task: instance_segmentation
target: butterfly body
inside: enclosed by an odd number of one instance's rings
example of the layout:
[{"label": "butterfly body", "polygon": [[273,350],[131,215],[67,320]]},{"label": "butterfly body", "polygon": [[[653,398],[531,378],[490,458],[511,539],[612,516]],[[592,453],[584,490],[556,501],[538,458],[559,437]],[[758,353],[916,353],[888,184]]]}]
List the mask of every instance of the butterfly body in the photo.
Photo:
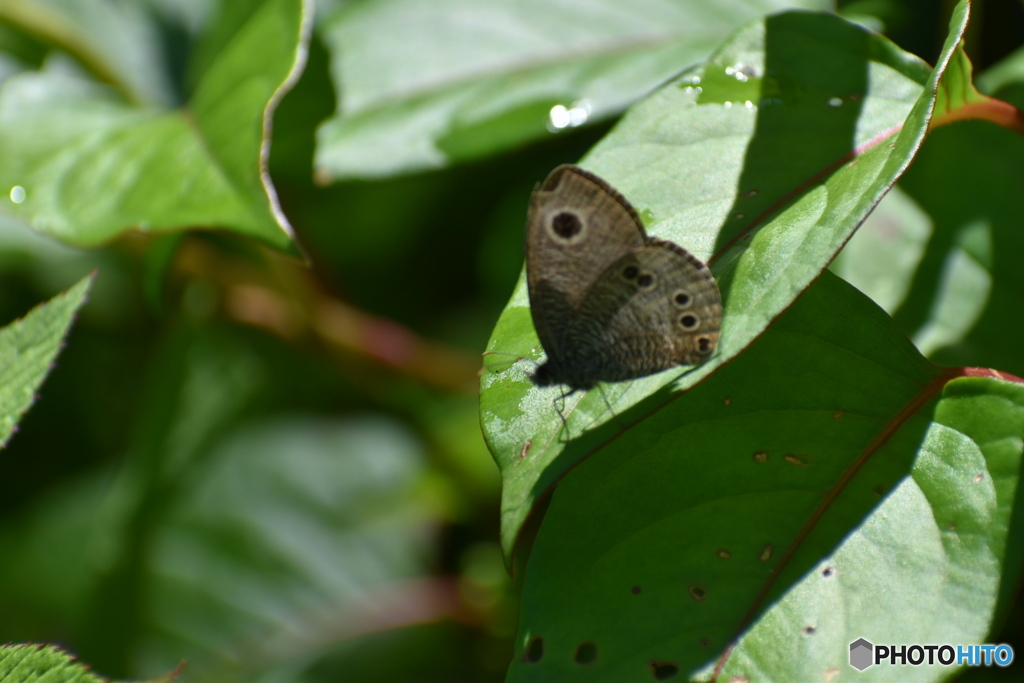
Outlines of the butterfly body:
[{"label": "butterfly body", "polygon": [[717,344],[721,321],[721,299],[712,274],[703,263],[672,242],[647,236],[636,212],[626,199],[598,177],[570,164],[556,168],[532,195],[527,227],[526,253],[528,286],[534,325],[548,358],[532,377],[537,385],[565,384],[574,389],[589,389],[598,382],[629,380],[676,366],[701,363],[712,354]]}]

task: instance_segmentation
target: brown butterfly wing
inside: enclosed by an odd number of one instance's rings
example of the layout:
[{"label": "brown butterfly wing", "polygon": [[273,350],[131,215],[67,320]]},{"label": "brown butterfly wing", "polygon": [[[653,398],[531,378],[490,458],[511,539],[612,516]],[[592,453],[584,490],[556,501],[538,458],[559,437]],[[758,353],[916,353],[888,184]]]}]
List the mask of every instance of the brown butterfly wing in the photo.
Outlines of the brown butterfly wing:
[{"label": "brown butterfly wing", "polygon": [[642,246],[646,239],[641,222],[629,202],[600,178],[573,165],[564,165],[553,170],[546,180],[533,192],[527,222],[526,249],[527,278],[533,319],[538,336],[546,351],[553,369],[563,364],[572,347],[566,337],[588,292],[608,266],[636,247]]},{"label": "brown butterfly wing", "polygon": [[575,379],[588,378],[590,385],[595,381],[619,381],[643,376],[679,365],[691,365],[703,362],[715,351],[720,333],[722,307],[719,290],[708,267],[676,244],[663,240],[649,239],[646,245],[632,250],[605,270],[588,293],[569,335],[578,351],[572,353],[564,374]]}]

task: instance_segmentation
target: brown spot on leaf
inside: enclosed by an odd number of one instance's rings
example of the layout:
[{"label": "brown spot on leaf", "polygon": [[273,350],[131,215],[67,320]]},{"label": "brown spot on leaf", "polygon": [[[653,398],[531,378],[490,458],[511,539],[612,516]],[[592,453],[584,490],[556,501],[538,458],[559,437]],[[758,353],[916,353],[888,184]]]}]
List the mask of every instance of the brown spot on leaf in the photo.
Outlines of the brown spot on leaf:
[{"label": "brown spot on leaf", "polygon": [[783,457],[788,463],[799,466],[808,466],[812,463],[810,456],[803,454],[797,454],[788,453]]}]

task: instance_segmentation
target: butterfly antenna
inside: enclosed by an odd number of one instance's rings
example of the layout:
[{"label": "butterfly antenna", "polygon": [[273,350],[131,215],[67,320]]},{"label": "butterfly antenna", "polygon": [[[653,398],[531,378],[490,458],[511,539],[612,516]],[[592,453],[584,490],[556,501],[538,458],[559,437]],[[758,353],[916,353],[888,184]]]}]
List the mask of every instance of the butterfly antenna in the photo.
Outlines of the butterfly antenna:
[{"label": "butterfly antenna", "polygon": [[604,389],[604,385],[599,382],[597,386],[609,412],[613,418],[624,432],[626,428],[626,425],[614,410]]},{"label": "butterfly antenna", "polygon": [[563,424],[563,429],[567,429],[567,418],[564,412],[565,410],[566,398],[576,390],[571,390],[567,392],[563,390],[554,401],[554,406]]},{"label": "butterfly antenna", "polygon": [[[570,388],[567,390],[563,384],[563,389],[560,395],[554,401],[554,406],[562,422],[562,428],[560,432],[565,434],[565,442],[569,440],[568,418],[578,405],[579,399],[566,413],[566,399],[581,390],[578,388]],[[583,394],[587,393],[583,390]],[[581,394],[580,400],[583,398]]]}]

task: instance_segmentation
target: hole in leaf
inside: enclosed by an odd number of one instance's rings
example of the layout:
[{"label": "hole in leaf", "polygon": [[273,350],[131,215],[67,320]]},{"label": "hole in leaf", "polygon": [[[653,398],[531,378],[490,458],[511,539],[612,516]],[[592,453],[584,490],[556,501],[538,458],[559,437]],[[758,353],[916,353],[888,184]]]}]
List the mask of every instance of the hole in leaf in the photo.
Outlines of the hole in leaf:
[{"label": "hole in leaf", "polygon": [[650,665],[653,676],[655,680],[667,680],[673,678],[678,674],[679,670],[678,666],[669,662],[651,662]]},{"label": "hole in leaf", "polygon": [[707,595],[707,590],[701,586],[697,585],[689,586],[689,592],[692,598],[696,601],[702,601]]},{"label": "hole in leaf", "polygon": [[526,662],[533,663],[539,662],[542,658],[544,653],[544,645],[542,637],[535,637],[529,643],[524,654],[524,659]]},{"label": "hole in leaf", "polygon": [[575,655],[575,663],[582,665],[588,665],[594,662],[597,657],[597,647],[595,643],[591,642],[586,642],[578,646]]}]

